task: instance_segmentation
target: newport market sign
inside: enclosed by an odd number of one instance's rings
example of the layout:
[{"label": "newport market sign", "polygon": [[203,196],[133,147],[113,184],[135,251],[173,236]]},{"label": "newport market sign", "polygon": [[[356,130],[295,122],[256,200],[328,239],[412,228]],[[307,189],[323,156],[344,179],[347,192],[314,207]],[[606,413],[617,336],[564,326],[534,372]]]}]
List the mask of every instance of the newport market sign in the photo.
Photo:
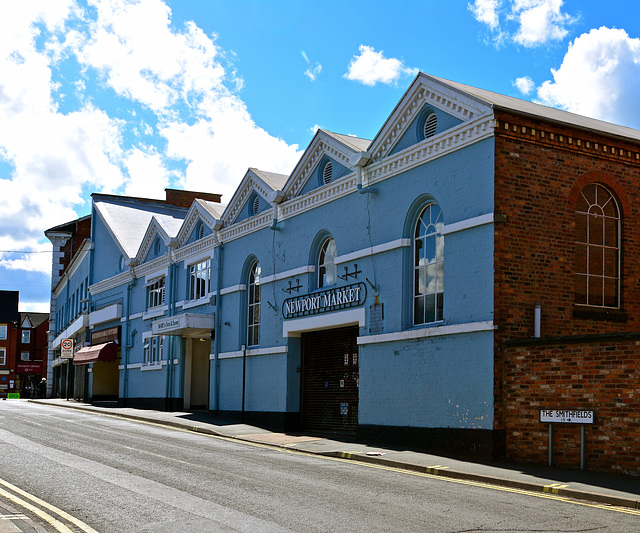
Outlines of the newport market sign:
[{"label": "newport market sign", "polygon": [[358,283],[346,286],[339,287],[287,299],[283,303],[283,317],[286,319],[302,317],[361,306],[366,302],[366,287],[364,283]]}]

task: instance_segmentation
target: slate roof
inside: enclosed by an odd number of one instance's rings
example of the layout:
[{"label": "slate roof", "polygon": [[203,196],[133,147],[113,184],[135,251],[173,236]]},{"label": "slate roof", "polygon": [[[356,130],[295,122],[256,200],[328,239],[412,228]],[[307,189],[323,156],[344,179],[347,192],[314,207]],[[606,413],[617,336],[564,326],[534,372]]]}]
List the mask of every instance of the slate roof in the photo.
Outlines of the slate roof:
[{"label": "slate roof", "polygon": [[125,198],[120,203],[110,197],[110,201],[101,200],[98,196],[94,200],[95,209],[103,217],[113,236],[119,244],[126,256],[133,259],[136,255],[152,218],[156,219],[159,224],[164,228],[168,235],[173,236],[177,234],[188,211],[184,208],[170,207],[166,205],[132,201]]},{"label": "slate roof", "polygon": [[322,130],[328,135],[334,138],[340,142],[344,144],[356,152],[365,151],[367,150],[372,141],[370,140],[357,137],[349,135],[340,134],[328,131],[329,130]]},{"label": "slate roof", "polygon": [[462,92],[494,108],[513,111],[518,113],[584,129],[616,136],[640,141],[640,131],[635,129],[584,116],[532,102],[474,87],[448,80],[425,74],[420,74],[423,76]]},{"label": "slate roof", "polygon": [[249,168],[258,176],[268,185],[274,190],[281,190],[284,186],[286,182],[289,178],[289,175],[268,172],[260,170],[256,168]]}]

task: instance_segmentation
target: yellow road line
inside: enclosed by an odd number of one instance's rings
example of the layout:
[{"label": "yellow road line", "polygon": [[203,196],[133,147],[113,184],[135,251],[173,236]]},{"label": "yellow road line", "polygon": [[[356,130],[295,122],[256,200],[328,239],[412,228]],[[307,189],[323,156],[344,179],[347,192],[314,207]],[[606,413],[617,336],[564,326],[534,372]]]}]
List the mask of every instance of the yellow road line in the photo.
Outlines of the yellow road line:
[{"label": "yellow road line", "polygon": [[0,484],[11,491],[11,493],[0,488],[0,494],[14,503],[32,512],[44,520],[61,533],[74,533],[66,525],[44,511],[19,497],[14,494],[17,494],[48,510],[71,523],[82,531],[89,533],[99,533],[83,522],[70,515],[64,511],[28,493],[4,480],[0,479]]}]

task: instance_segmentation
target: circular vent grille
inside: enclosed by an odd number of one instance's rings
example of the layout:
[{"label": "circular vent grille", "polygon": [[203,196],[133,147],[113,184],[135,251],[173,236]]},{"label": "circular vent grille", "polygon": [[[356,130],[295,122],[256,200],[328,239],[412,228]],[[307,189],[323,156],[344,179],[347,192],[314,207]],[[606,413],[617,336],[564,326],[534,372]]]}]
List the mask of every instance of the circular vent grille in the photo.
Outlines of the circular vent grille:
[{"label": "circular vent grille", "polygon": [[256,196],[253,201],[252,207],[252,211],[253,215],[256,215],[258,213],[259,207],[259,197]]},{"label": "circular vent grille", "polygon": [[327,184],[331,181],[332,177],[332,163],[328,161],[324,167],[323,174],[323,184]]},{"label": "circular vent grille", "polygon": [[426,139],[431,137],[435,135],[437,126],[437,117],[435,113],[430,113],[425,121],[424,128],[424,138]]}]

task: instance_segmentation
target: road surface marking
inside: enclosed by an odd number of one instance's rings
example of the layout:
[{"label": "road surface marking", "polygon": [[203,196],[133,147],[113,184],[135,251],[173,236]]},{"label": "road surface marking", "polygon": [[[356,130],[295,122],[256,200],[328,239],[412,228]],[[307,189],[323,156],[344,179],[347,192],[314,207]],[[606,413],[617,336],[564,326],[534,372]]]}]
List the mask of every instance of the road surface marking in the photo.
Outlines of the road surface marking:
[{"label": "road surface marking", "polygon": [[0,478],[0,484],[12,492],[0,488],[0,494],[15,504],[20,506],[32,512],[44,520],[61,533],[74,533],[67,526],[46,512],[17,496],[17,494],[46,509],[66,520],[78,528],[86,533],[99,533],[86,524],[65,512],[30,494]]}]

